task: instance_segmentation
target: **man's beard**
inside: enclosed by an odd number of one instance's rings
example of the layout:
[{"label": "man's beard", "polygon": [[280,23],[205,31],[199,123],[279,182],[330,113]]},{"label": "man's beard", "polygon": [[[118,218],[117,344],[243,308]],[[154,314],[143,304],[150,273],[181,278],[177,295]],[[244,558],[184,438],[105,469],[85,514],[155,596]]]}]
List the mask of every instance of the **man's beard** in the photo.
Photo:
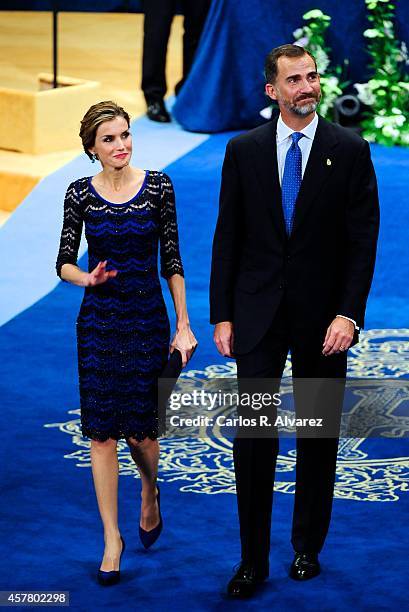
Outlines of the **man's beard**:
[{"label": "man's beard", "polygon": [[283,105],[291,112],[299,116],[303,117],[307,116],[315,111],[319,103],[322,94],[318,94],[318,96],[310,96],[312,97],[316,97],[315,101],[305,104],[299,106],[295,103],[292,103],[287,100],[282,100]]}]

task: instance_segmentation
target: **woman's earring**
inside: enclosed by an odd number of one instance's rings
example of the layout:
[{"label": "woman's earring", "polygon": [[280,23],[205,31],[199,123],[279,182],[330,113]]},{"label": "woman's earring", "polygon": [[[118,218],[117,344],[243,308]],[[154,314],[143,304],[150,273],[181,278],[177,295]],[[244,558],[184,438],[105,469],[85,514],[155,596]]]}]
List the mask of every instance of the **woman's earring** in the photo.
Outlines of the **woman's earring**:
[{"label": "woman's earring", "polygon": [[98,154],[92,154],[92,158],[91,159],[92,163],[96,163],[94,162],[99,159],[97,155]]}]

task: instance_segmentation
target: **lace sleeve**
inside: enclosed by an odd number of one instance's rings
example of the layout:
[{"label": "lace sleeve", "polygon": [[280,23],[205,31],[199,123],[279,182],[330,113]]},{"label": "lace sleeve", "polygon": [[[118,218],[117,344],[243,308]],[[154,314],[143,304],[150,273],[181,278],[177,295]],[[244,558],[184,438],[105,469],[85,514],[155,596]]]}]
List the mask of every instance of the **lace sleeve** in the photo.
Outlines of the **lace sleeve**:
[{"label": "lace sleeve", "polygon": [[83,219],[81,210],[79,197],[75,187],[75,183],[71,183],[68,188],[65,196],[64,205],[64,212],[63,225],[61,233],[60,244],[56,265],[56,270],[57,274],[61,279],[61,268],[63,264],[68,263],[76,265],[79,247],[82,233]]},{"label": "lace sleeve", "polygon": [[176,212],[175,197],[173,186],[169,176],[163,173],[161,183],[161,198],[160,221],[160,261],[161,277],[168,278],[175,274],[184,276],[184,272],[179,250],[179,244]]}]

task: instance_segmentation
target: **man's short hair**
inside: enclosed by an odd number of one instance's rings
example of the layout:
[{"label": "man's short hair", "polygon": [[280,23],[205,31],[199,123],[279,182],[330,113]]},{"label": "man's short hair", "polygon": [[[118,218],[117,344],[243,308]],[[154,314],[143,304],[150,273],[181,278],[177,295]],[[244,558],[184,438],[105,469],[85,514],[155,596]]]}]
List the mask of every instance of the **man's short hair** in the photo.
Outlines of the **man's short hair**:
[{"label": "man's short hair", "polygon": [[306,49],[300,46],[292,44],[285,44],[273,49],[266,57],[264,70],[266,82],[273,84],[277,76],[278,71],[278,67],[277,65],[279,57],[283,56],[292,58],[297,57],[301,57],[307,54],[313,59],[316,71],[317,69],[317,65],[314,56]]}]

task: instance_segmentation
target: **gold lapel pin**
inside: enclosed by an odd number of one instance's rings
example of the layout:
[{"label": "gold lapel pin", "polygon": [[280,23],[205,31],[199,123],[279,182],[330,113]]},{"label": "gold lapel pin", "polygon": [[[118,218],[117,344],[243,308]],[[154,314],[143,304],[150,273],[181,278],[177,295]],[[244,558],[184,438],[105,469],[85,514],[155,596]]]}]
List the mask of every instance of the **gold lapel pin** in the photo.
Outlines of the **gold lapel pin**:
[{"label": "gold lapel pin", "polygon": [[326,162],[327,166],[331,166],[332,163],[330,159],[328,157]]}]

